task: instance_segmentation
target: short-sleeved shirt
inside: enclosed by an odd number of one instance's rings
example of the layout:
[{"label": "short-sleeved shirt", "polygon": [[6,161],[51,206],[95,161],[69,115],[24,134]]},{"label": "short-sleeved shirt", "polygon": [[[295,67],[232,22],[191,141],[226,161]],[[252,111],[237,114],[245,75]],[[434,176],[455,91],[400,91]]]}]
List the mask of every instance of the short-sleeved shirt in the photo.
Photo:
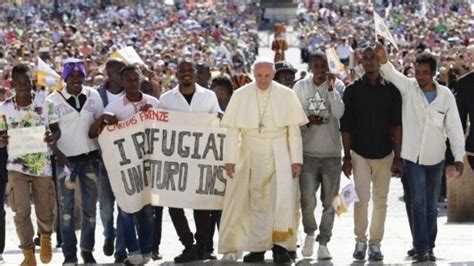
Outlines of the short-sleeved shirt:
[{"label": "short-sleeved shirt", "polygon": [[[43,98],[45,97],[35,97],[30,105],[25,107],[21,107],[16,104],[13,97],[5,101],[4,104],[0,105],[0,114],[5,115],[7,123],[8,129],[12,129],[32,127],[45,126],[47,130],[50,124],[58,123],[58,119],[54,111],[54,108],[52,102]],[[36,153],[17,156],[13,157],[9,156],[7,165],[7,169],[33,176],[52,176],[51,167],[50,155],[47,151],[46,153]]]},{"label": "short-sleeved shirt", "polygon": [[344,93],[343,99],[345,106],[345,111],[341,121],[341,131],[351,133],[351,149],[360,155],[368,159],[377,159],[384,158],[393,151],[393,145],[391,133],[391,128],[397,126],[401,126],[401,95],[395,86],[382,78],[379,79],[375,86],[368,83],[367,77],[364,76],[347,87]]},{"label": "short-sleeved shirt", "polygon": [[129,118],[135,114],[135,113],[139,112],[140,108],[149,103],[153,108],[157,108],[160,102],[156,98],[142,93],[142,99],[137,102],[130,102],[127,98],[125,94],[119,98],[109,103],[105,109],[103,113],[109,113],[115,115],[119,121],[125,120]]}]

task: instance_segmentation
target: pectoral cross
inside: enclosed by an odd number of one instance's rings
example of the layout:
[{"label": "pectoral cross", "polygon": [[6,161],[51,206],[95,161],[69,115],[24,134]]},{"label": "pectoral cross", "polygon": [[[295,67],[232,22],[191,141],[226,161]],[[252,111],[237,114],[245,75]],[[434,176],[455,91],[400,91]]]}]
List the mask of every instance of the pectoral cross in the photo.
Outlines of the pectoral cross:
[{"label": "pectoral cross", "polygon": [[258,125],[258,132],[261,133],[262,129],[264,126],[263,122],[260,122]]}]

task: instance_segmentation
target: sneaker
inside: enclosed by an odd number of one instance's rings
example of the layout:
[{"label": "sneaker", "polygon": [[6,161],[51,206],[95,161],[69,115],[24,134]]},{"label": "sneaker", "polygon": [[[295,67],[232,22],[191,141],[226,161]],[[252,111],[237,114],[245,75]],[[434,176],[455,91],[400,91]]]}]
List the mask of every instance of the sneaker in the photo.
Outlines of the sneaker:
[{"label": "sneaker", "polygon": [[364,260],[366,255],[367,248],[367,244],[364,242],[357,242],[355,246],[355,249],[353,254],[353,258],[357,260]]},{"label": "sneaker", "polygon": [[104,239],[103,252],[106,256],[112,256],[114,252],[114,244],[115,238],[113,237],[108,237]]},{"label": "sneaker", "polygon": [[133,254],[135,255],[131,255],[126,258],[123,263],[127,265],[135,265],[142,264],[144,263],[143,258],[144,257],[140,254]]},{"label": "sneaker", "polygon": [[369,256],[369,260],[374,261],[381,261],[385,258],[384,257],[380,249],[380,246],[374,245],[369,245],[368,256]]},{"label": "sneaker", "polygon": [[156,261],[157,260],[161,260],[162,258],[162,257],[159,253],[158,251],[154,252],[152,254],[152,260]]},{"label": "sneaker", "polygon": [[410,257],[414,257],[412,256],[416,255],[416,250],[413,248],[407,251],[407,255]]},{"label": "sneaker", "polygon": [[127,256],[121,255],[115,255],[115,259],[114,263],[117,264],[123,264],[127,258]]},{"label": "sneaker", "polygon": [[429,250],[428,255],[429,260],[433,262],[436,261],[436,257],[433,252],[434,251],[430,251]]},{"label": "sneaker", "polygon": [[146,264],[150,261],[152,260],[152,254],[150,253],[148,254],[141,255],[143,256],[143,263],[141,264]]},{"label": "sneaker", "polygon": [[82,258],[84,262],[82,263],[87,264],[96,264],[96,261],[92,253],[93,252],[85,251],[81,251],[81,253],[80,253]]},{"label": "sneaker", "polygon": [[331,260],[332,258],[332,257],[326,245],[321,245],[320,243],[318,250],[318,260]]},{"label": "sneaker", "polygon": [[315,237],[312,235],[306,235],[306,236],[303,249],[302,248],[302,253],[303,257],[311,257],[313,254],[314,245],[315,241]]},{"label": "sneaker", "polygon": [[52,250],[51,239],[51,235],[47,234],[41,234],[40,239],[40,261],[44,264],[46,264],[50,262],[52,258]]},{"label": "sneaker", "polygon": [[416,254],[411,258],[416,262],[425,262],[429,260],[429,254],[427,253],[423,254]]},{"label": "sneaker", "polygon": [[175,257],[174,260],[175,263],[181,263],[194,261],[198,259],[197,253],[193,246],[189,246],[191,247],[186,247],[179,256]]},{"label": "sneaker", "polygon": [[65,261],[64,259],[63,265],[76,264],[78,264],[78,260],[76,254],[65,255]]}]

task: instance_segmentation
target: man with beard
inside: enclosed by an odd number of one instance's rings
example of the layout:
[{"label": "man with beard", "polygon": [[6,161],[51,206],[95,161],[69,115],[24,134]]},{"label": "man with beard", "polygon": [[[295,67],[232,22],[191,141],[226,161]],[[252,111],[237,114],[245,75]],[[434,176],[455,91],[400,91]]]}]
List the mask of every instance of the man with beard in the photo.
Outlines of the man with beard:
[{"label": "man with beard", "polygon": [[381,65],[382,76],[393,83],[401,93],[402,99],[403,139],[401,156],[404,160],[406,176],[411,199],[413,241],[416,254],[413,258],[416,262],[433,261],[437,260],[433,252],[437,233],[437,204],[440,191],[441,179],[444,170],[446,145],[446,137],[449,138],[452,152],[455,159],[453,178],[461,176],[464,168],[463,161],[465,150],[465,143],[462,125],[455,98],[449,88],[439,85],[434,79],[436,72],[436,58],[428,53],[422,53],[417,56],[415,63],[415,78],[409,78],[397,71],[388,60],[387,54],[382,44],[377,44],[375,52]]},{"label": "man with beard", "polygon": [[[179,83],[176,87],[161,96],[159,108],[169,110],[185,112],[204,113],[216,113],[220,112],[219,104],[216,96],[214,92],[204,88],[196,83],[196,70],[194,62],[184,60],[178,63],[176,75]],[[181,241],[185,248],[182,253],[174,259],[175,263],[181,263],[188,262],[200,259],[215,259],[217,258],[208,252],[208,243],[210,240],[210,230],[211,226],[209,210],[193,210],[196,228],[196,232],[195,236],[197,243],[196,249],[193,247],[194,239],[183,210],[179,208],[169,208],[169,213],[177,233]]]},{"label": "man with beard", "polygon": [[[392,172],[402,174],[402,164],[400,156],[401,142],[401,98],[395,86],[382,78],[379,71],[380,65],[373,46],[366,46],[362,53],[362,65],[365,71],[365,75],[346,88],[343,98],[345,109],[341,122],[341,129],[344,153],[342,170],[348,179],[354,170],[354,186],[360,201],[354,204],[354,232],[356,236],[356,243],[353,258],[359,260],[364,260],[367,252],[367,240],[369,245],[368,254],[369,260],[380,261],[384,258],[381,248],[381,244],[383,237],[387,206],[387,198]],[[371,186],[373,206],[369,237],[367,236],[368,220],[368,205],[371,193]]]},{"label": "man with beard", "polygon": [[70,170],[70,180],[73,181],[78,178],[80,182],[81,200],[81,210],[82,216],[80,250],[84,263],[96,263],[92,253],[95,243],[96,207],[98,192],[97,185],[100,167],[100,154],[96,140],[89,138],[88,134],[90,126],[103,112],[103,105],[99,93],[94,89],[83,85],[86,75],[84,64],[82,60],[71,58],[64,62],[62,76],[67,86],[61,91],[56,91],[47,97],[54,105],[54,109],[59,119],[59,127],[62,133],[57,143],[57,147],[60,152],[57,156],[58,190],[58,198],[60,202],[60,225],[63,242],[62,248],[65,259],[64,263],[77,263],[77,241],[75,233],[74,214],[74,191],[65,186],[65,167]]}]

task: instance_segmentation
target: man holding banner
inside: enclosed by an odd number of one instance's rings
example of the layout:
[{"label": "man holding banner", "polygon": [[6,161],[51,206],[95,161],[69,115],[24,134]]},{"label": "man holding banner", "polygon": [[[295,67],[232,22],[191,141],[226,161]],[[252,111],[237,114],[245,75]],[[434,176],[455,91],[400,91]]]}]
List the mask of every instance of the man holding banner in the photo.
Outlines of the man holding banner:
[{"label": "man holding banner", "polygon": [[[161,96],[159,108],[164,109],[184,112],[201,113],[216,113],[220,112],[218,100],[214,92],[202,87],[195,82],[196,78],[196,69],[194,63],[189,61],[182,61],[178,63],[176,76],[179,83],[176,87]],[[185,248],[180,256],[175,257],[174,262],[179,263],[193,261],[199,259],[216,259],[216,257],[209,253],[207,249],[210,238],[211,219],[209,210],[194,210],[194,216],[196,228],[196,232],[195,236],[197,243],[197,248],[193,247],[194,240],[186,218],[184,214],[184,210],[180,208],[169,208],[169,213],[178,235]]]},{"label": "man holding banner", "polygon": [[12,70],[12,84],[16,91],[16,95],[6,100],[4,104],[0,106],[0,113],[6,117],[1,132],[0,146],[8,145],[9,154],[7,168],[9,172],[8,195],[10,204],[15,215],[14,220],[24,258],[22,265],[36,265],[35,252],[35,245],[33,241],[34,231],[31,219],[30,191],[32,191],[33,200],[40,233],[40,259],[42,263],[48,263],[52,260],[51,238],[52,228],[54,220],[55,192],[52,176],[50,156],[46,145],[54,145],[60,134],[57,117],[54,111],[53,105],[50,101],[34,97],[30,69],[25,65],[16,65]]},{"label": "man holding banner", "polygon": [[231,99],[221,124],[227,128],[224,153],[225,170],[229,177],[224,202],[219,243],[219,252],[224,254],[226,259],[236,259],[236,253],[242,251],[251,251],[244,258],[244,262],[260,262],[264,260],[264,253],[272,248],[274,262],[279,263],[290,262],[291,258],[287,251],[296,249],[296,242],[291,240],[296,232],[296,194],[298,186],[298,177],[301,173],[302,161],[302,140],[299,126],[306,124],[308,120],[294,91],[273,81],[275,70],[274,63],[268,59],[256,60],[253,69],[256,81],[237,90]]},{"label": "man holding banner", "polygon": [[[125,66],[120,70],[120,74],[125,94],[113,101],[105,108],[104,113],[94,123],[91,127],[89,137],[97,137],[101,125],[107,124],[111,125],[115,124],[119,121],[124,121],[140,111],[146,110],[151,107],[158,107],[158,100],[152,96],[146,95],[139,90],[140,86],[140,77],[138,68],[134,66]],[[153,215],[154,208],[148,204],[136,213],[128,213],[124,211],[119,207],[119,212],[121,224],[118,234],[123,234],[129,253],[129,257],[123,262],[133,264],[146,264],[151,258],[153,239],[153,228],[154,224]],[[139,240],[137,242],[134,219],[137,221],[137,228]],[[115,179],[111,182],[118,182]]]}]

